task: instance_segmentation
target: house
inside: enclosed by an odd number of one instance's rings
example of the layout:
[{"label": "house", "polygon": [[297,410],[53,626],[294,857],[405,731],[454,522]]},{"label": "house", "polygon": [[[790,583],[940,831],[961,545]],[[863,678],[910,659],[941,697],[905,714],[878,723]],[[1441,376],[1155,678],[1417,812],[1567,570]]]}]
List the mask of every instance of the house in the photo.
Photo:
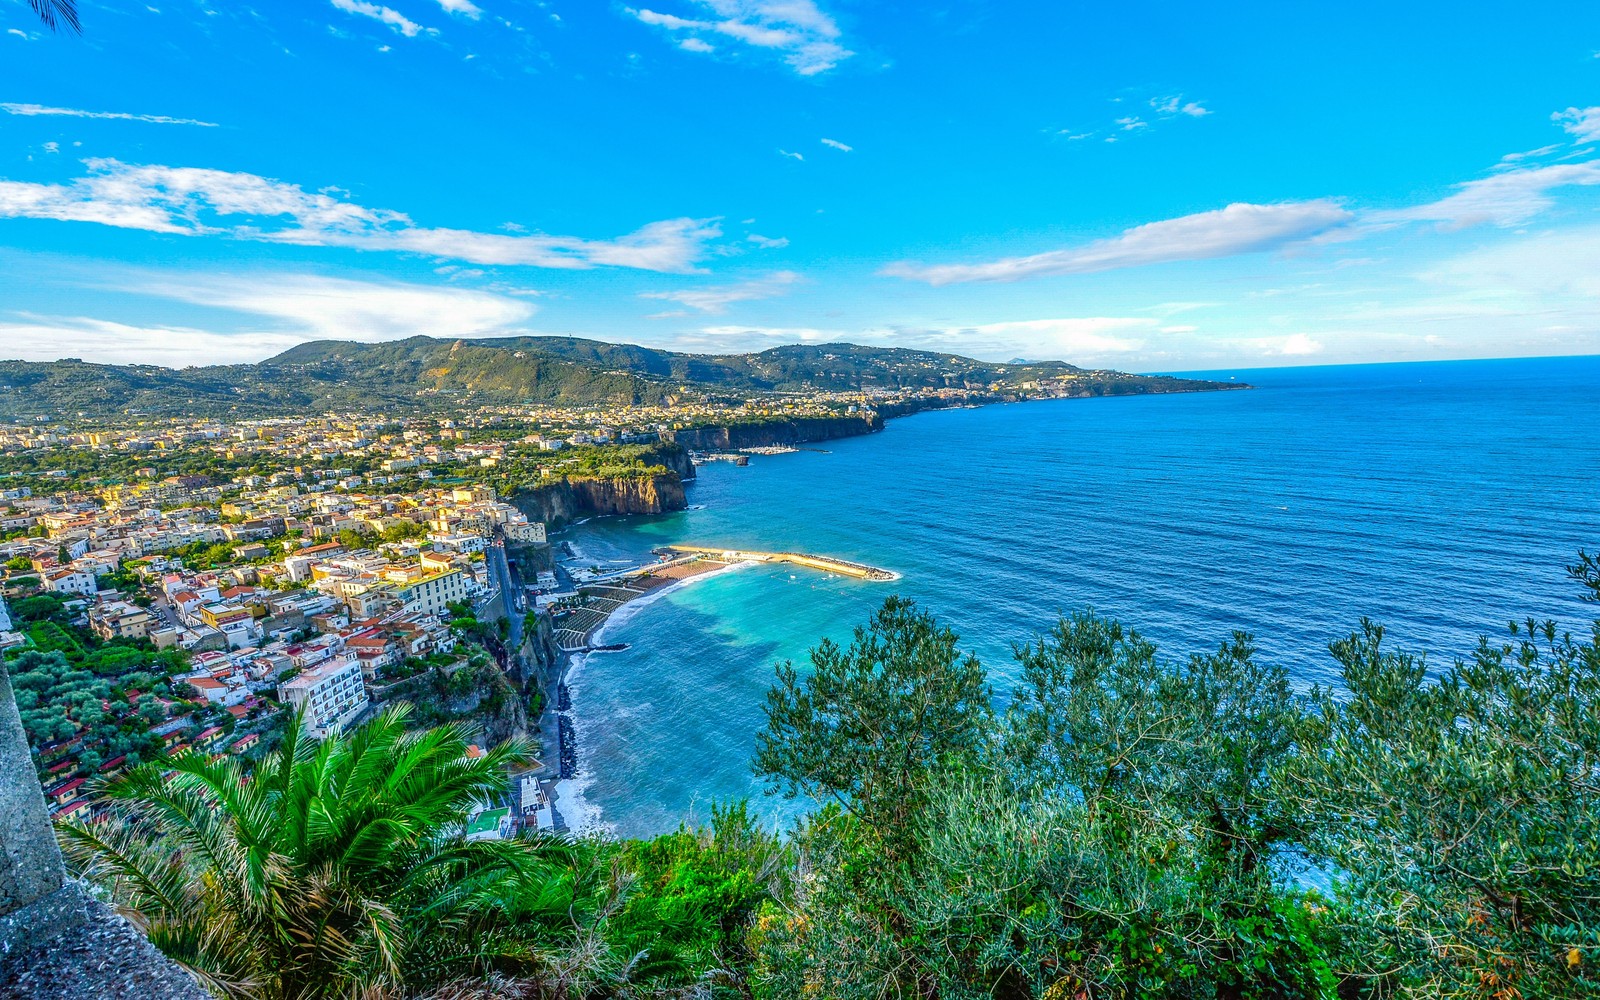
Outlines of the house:
[{"label": "house", "polygon": [[83,595],[93,595],[97,589],[95,576],[78,569],[67,568],[44,573],[41,582],[43,589],[56,593],[71,593]]},{"label": "house", "polygon": [[86,783],[84,778],[75,778],[46,789],[46,795],[59,806],[64,806],[78,797],[80,788]]},{"label": "house", "polygon": [[147,610],[123,601],[113,601],[104,603],[90,610],[88,616],[90,629],[107,641],[115,638],[144,638],[150,633],[152,617]]},{"label": "house", "polygon": [[256,733],[249,733],[234,740],[230,746],[230,752],[237,754],[241,754],[245,753],[257,745],[260,739],[260,734]]}]

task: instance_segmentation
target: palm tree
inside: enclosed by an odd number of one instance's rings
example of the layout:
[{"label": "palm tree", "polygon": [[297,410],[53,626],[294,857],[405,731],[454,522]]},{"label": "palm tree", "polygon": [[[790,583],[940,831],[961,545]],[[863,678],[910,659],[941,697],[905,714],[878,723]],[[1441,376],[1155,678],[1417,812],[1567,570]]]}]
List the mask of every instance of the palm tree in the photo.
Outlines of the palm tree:
[{"label": "palm tree", "polygon": [[28,0],[29,5],[47,27],[53,31],[57,30],[59,25],[64,24],[74,33],[81,33],[81,26],[76,8],[76,0]]},{"label": "palm tree", "polygon": [[278,1000],[387,995],[493,972],[525,973],[538,966],[540,929],[550,927],[547,910],[559,900],[566,844],[552,840],[467,841],[462,831],[471,807],[504,790],[506,767],[530,759],[528,743],[511,741],[475,758],[467,756],[467,730],[457,725],[407,733],[408,706],[399,706],[352,733],[313,743],[295,720],[281,745],[249,774],[238,760],[191,753],[134,768],[102,790],[113,811],[108,821],[62,825],[60,834],[67,857],[84,877],[106,888],[119,907],[165,954],[192,969],[211,989],[227,997]]}]

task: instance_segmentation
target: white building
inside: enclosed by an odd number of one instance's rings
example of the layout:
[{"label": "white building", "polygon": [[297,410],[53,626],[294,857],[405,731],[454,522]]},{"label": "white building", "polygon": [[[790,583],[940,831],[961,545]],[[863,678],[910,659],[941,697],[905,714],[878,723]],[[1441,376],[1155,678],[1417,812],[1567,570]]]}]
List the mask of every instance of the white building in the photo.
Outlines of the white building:
[{"label": "white building", "polygon": [[543,522],[533,521],[507,522],[502,529],[508,541],[521,544],[546,544],[546,527]]},{"label": "white building", "polygon": [[342,658],[310,668],[291,680],[279,686],[279,699],[298,710],[304,708],[306,729],[314,738],[321,739],[332,733],[340,732],[363,712],[369,705],[361,668],[357,660]]},{"label": "white building", "polygon": [[83,595],[93,595],[97,589],[95,577],[87,572],[71,569],[65,569],[44,574],[42,581],[44,589],[56,593],[73,593]]},{"label": "white building", "polygon": [[396,595],[401,599],[406,614],[443,614],[450,603],[467,600],[471,592],[467,575],[458,568],[396,588]]}]

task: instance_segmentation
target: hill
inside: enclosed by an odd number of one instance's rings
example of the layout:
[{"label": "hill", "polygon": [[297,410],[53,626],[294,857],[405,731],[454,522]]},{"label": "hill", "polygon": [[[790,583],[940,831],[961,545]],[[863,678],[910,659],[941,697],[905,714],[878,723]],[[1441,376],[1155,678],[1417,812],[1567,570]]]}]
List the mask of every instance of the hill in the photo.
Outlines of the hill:
[{"label": "hill", "polygon": [[1083,394],[1097,395],[1232,388],[1224,384],[1081,369],[1063,362],[1000,364],[934,352],[840,344],[784,346],[749,354],[701,355],[573,338],[523,337],[453,341],[420,336],[381,344],[334,341],[309,342],[256,364],[170,368],[147,365],[105,365],[73,359],[50,362],[0,361],[0,418],[151,415],[268,416],[351,408],[411,410],[511,404],[654,404],[686,391],[716,395],[858,390],[1017,387],[1067,374],[1084,374]]}]

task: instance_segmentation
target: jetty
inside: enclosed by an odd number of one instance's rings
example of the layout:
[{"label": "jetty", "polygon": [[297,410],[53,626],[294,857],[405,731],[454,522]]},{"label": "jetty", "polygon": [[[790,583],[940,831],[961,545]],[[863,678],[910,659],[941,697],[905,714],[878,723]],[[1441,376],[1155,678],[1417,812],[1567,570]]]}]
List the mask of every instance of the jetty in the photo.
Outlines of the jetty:
[{"label": "jetty", "polygon": [[723,563],[750,562],[786,563],[874,582],[887,582],[902,579],[901,574],[892,571],[833,557],[794,552],[766,552],[691,545],[671,545],[666,547],[667,551],[711,558]]}]

